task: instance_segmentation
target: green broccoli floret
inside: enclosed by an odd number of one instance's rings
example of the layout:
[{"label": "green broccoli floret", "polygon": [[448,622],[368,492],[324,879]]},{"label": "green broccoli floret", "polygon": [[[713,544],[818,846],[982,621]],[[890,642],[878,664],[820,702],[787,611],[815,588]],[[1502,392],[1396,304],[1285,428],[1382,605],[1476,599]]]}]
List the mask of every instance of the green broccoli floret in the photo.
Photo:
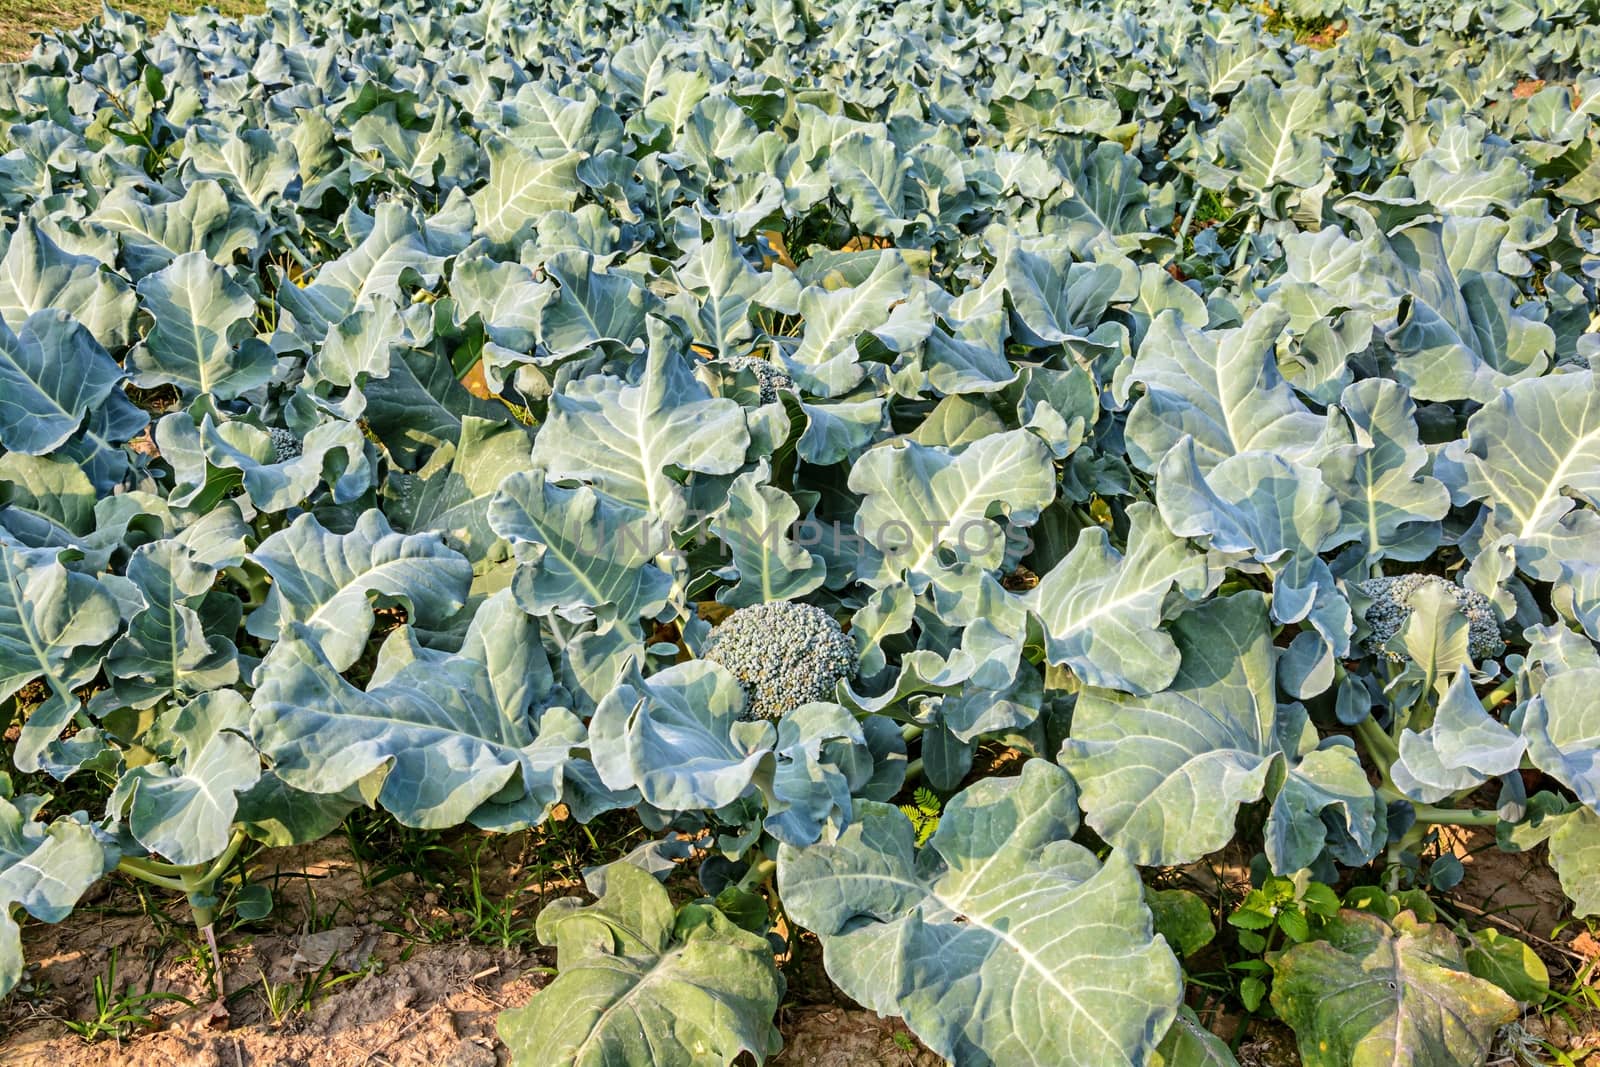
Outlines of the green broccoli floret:
[{"label": "green broccoli floret", "polygon": [[1403,626],[1412,609],[1411,598],[1419,589],[1429,585],[1437,586],[1454,599],[1457,609],[1469,621],[1469,653],[1474,660],[1499,656],[1505,648],[1498,619],[1488,598],[1480,593],[1466,589],[1442,577],[1428,574],[1410,574],[1401,576],[1373,578],[1356,583],[1361,592],[1374,601],[1365,611],[1365,619],[1373,631],[1367,642],[1368,650],[1375,653]]},{"label": "green broccoli floret", "polygon": [[781,366],[763,358],[748,356],[737,356],[725,360],[726,364],[735,371],[748,369],[753,373],[757,381],[759,390],[758,402],[763,405],[777,401],[779,391],[783,389],[792,389],[794,385],[793,379]]},{"label": "green broccoli floret", "polygon": [[831,699],[839,680],[855,678],[859,665],[853,643],[831,616],[815,606],[797,602],[774,602],[737,609],[713,630],[703,652],[703,658],[727,668],[741,682],[747,697],[745,717],[775,720],[803,704]]},{"label": "green broccoli floret", "polygon": [[276,462],[283,463],[295,459],[302,455],[302,444],[292,431],[278,427],[271,427],[268,431],[276,456]]}]

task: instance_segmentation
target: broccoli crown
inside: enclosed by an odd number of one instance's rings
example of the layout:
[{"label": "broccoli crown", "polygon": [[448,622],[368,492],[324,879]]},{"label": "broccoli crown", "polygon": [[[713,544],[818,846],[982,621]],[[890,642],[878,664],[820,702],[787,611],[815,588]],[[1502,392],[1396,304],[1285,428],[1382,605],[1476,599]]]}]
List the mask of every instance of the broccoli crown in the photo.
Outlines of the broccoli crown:
[{"label": "broccoli crown", "polygon": [[302,455],[302,446],[299,440],[292,431],[279,427],[273,427],[268,430],[269,435],[276,454],[277,463],[287,462]]},{"label": "broccoli crown", "polygon": [[702,657],[723,666],[736,676],[747,694],[746,718],[776,719],[806,703],[830,699],[838,682],[855,676],[859,665],[853,643],[831,616],[813,605],[795,602],[774,602],[737,609],[712,631]]},{"label": "broccoli crown", "polygon": [[1469,621],[1469,653],[1474,660],[1500,655],[1504,648],[1498,620],[1491,603],[1484,595],[1464,588],[1440,576],[1425,574],[1411,574],[1401,576],[1373,578],[1358,583],[1358,588],[1375,602],[1365,611],[1365,618],[1373,632],[1367,643],[1369,651],[1376,651],[1402,628],[1412,609],[1411,599],[1417,590],[1429,585],[1437,586],[1454,599],[1457,609]]},{"label": "broccoli crown", "polygon": [[765,359],[748,356],[737,356],[726,360],[727,365],[735,371],[748,369],[755,375],[759,389],[759,403],[763,405],[777,401],[779,389],[793,389],[794,381],[782,367]]}]

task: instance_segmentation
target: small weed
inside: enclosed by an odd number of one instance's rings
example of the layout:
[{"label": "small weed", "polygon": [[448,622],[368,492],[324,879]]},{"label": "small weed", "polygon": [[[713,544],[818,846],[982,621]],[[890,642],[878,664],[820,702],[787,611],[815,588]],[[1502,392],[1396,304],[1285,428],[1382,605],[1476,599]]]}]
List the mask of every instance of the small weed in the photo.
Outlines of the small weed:
[{"label": "small weed", "polygon": [[485,892],[481,861],[482,853],[489,843],[486,838],[477,844],[469,861],[466,916],[471,924],[466,933],[467,938],[504,949],[531,940],[534,935],[534,922],[521,914],[526,894],[543,879],[526,882],[504,896],[494,897]]},{"label": "small weed", "polygon": [[116,992],[117,949],[110,952],[106,973],[94,977],[94,1016],[84,1020],[61,1020],[66,1027],[87,1043],[94,1043],[108,1038],[121,1039],[136,1030],[150,1027],[153,1020],[145,1006],[163,1002],[179,1002],[192,1008],[195,1002],[177,993],[147,991],[143,993]]},{"label": "small weed", "polygon": [[272,983],[265,973],[258,968],[260,978],[261,994],[273,1026],[281,1026],[297,1007],[295,1000],[296,988],[294,982]]},{"label": "small weed", "polygon": [[918,786],[913,793],[913,803],[900,805],[900,809],[911,821],[916,833],[916,843],[920,848],[938,828],[942,807],[942,802],[938,795],[926,787]]}]

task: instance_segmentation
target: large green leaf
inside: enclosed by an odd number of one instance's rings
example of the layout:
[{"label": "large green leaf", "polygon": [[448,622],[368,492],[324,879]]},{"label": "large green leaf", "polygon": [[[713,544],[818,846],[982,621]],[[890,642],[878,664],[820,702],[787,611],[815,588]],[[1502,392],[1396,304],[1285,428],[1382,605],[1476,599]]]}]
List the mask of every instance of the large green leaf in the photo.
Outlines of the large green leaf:
[{"label": "large green leaf", "polygon": [[141,845],[178,865],[206,864],[223,853],[229,843],[238,806],[238,794],[253,787],[261,775],[260,758],[247,736],[250,714],[249,703],[234,689],[206,693],[166,716],[159,726],[174,748],[170,761],[155,761],[132,769],[119,781],[109,805],[118,812],[126,806],[129,829]]},{"label": "large green leaf", "polygon": [[1167,596],[1174,587],[1192,599],[1205,591],[1214,581],[1205,556],[1168,532],[1154,508],[1142,502],[1129,507],[1128,553],[1121,555],[1112,548],[1102,527],[1084,528],[1070,554],[1049,571],[1029,595],[1030,607],[1043,623],[1050,662],[1069,666],[1086,684],[1145,694],[1160,691],[1172,681],[1180,665],[1177,645],[1159,628]]},{"label": "large green leaf", "polygon": [[689,366],[659,322],[652,320],[650,350],[635,384],[604,374],[577,379],[551,398],[549,419],[540,429],[532,455],[533,463],[554,478],[584,479],[614,499],[644,510],[651,518],[675,524],[688,508],[684,487],[668,471],[669,466],[711,474],[730,474],[742,466],[749,440],[744,411],[731,399],[716,398],[692,375]]},{"label": "large green leaf", "polygon": [[766,483],[769,476],[764,460],[757,470],[739,475],[728,490],[727,504],[708,526],[721,540],[732,556],[732,566],[724,569],[726,577],[737,577],[737,583],[718,591],[718,600],[734,607],[799,598],[822,584],[825,574],[825,562],[788,537],[799,516],[799,508],[789,495]]},{"label": "large green leaf", "polygon": [[175,258],[168,266],[141,280],[137,288],[142,307],[155,321],[155,327],[131,356],[136,382],[144,389],[170,383],[188,391],[229,399],[267,382],[277,361],[272,349],[255,337],[251,322],[257,306],[249,293],[203,252],[189,252]]},{"label": "large green leaf", "polygon": [[498,1031],[518,1064],[586,1067],[646,1062],[661,1067],[729,1065],[745,1053],[761,1063],[783,1046],[773,1020],[784,986],[766,939],[742,929],[715,908],[692,906],[676,916],[667,891],[647,872],[623,860],[604,868],[604,896],[586,907],[579,898],[561,898],[542,910],[536,927],[540,942],[556,947],[559,975],[526,1005],[500,1015]]},{"label": "large green leaf", "polygon": [[59,817],[47,826],[33,817],[49,798],[33,795],[11,798],[8,779],[0,793],[0,997],[10,992],[21,979],[23,968],[21,933],[12,911],[18,905],[35,918],[53,924],[67,917],[81,895],[117,861],[114,853],[109,854],[81,814]]},{"label": "large green leaf", "polygon": [[24,221],[16,229],[0,263],[0,318],[14,331],[21,331],[30,316],[49,307],[65,312],[89,330],[100,344],[112,349],[130,341],[137,300],[128,284],[91,257],[67,253],[33,223]]},{"label": "large green leaf", "polygon": [[[1377,802],[1352,748],[1336,744],[1317,749],[1303,710],[1277,706],[1273,646],[1264,596],[1247,591],[1207,602],[1183,614],[1170,628],[1182,661],[1171,686],[1147,697],[1091,687],[1081,693],[1059,758],[1080,786],[1088,821],[1098,834],[1142,864],[1186,863],[1224,846],[1233,836],[1239,807],[1276,790],[1266,828],[1269,858],[1279,873],[1290,873],[1313,862],[1324,843],[1368,859],[1380,843],[1373,839]],[[1340,824],[1340,832],[1330,838],[1326,819]]]},{"label": "large green leaf", "polygon": [[416,128],[402,124],[392,103],[383,104],[358,118],[350,127],[351,145],[358,151],[379,153],[386,165],[405,178],[421,186],[451,188],[471,181],[477,173],[478,146],[462,129],[462,116],[446,103],[436,105],[431,126]]},{"label": "large green leaf", "polygon": [[1238,183],[1255,194],[1265,194],[1277,186],[1313,187],[1322,176],[1322,135],[1330,125],[1331,115],[1326,88],[1316,85],[1289,85],[1279,89],[1270,78],[1259,75],[1246,82],[1227,108],[1227,116],[1215,129],[1222,155],[1238,172]]},{"label": "large green leaf", "polygon": [[1474,119],[1466,122],[1446,124],[1440,128],[1438,142],[1413,163],[1410,176],[1418,195],[1450,216],[1483,216],[1495,210],[1510,212],[1526,200],[1532,182],[1530,173],[1517,161],[1513,150],[1502,144],[1490,149],[1486,140],[1490,132],[1486,124]]},{"label": "large green leaf", "polygon": [[851,221],[862,232],[875,234],[884,233],[897,235],[908,225],[907,201],[908,173],[911,163],[891,140],[856,132],[835,145],[828,161],[828,174],[840,198],[847,205]]},{"label": "large green leaf", "polygon": [[625,274],[603,271],[593,256],[581,251],[568,251],[553,256],[545,263],[545,272],[560,284],[557,293],[538,309],[538,338],[552,356],[571,356],[602,345],[628,348],[649,335],[652,351],[667,340],[661,322],[647,321],[647,314],[657,306],[657,298]]},{"label": "large green leaf", "polygon": [[418,648],[407,627],[387,639],[365,692],[342,678],[302,627],[279,643],[263,662],[261,681],[252,700],[251,735],[279,778],[294,788],[317,794],[340,794],[356,786],[407,826],[444,829],[476,818],[504,831],[537,824],[562,798],[575,748],[587,747],[584,725],[568,710],[556,706],[534,714],[551,689],[552,677],[535,620],[518,609],[503,590],[480,606],[459,655]]},{"label": "large green leaf", "polygon": [[1153,323],[1122,388],[1139,383],[1145,389],[1127,418],[1128,458],[1150,471],[1187,435],[1194,439],[1196,455],[1202,469],[1207,471],[1227,457],[1249,450],[1270,451],[1291,462],[1315,454],[1325,419],[1311,412],[1279,374],[1272,346],[1285,321],[1270,309],[1263,309],[1239,329],[1201,331],[1186,324],[1176,312],[1163,312]]},{"label": "large green leaf", "polygon": [[257,127],[233,131],[217,125],[198,123],[189,127],[182,149],[182,160],[189,174],[217,181],[242,198],[255,210],[264,211],[282,198],[298,175],[297,150],[287,137],[275,137],[273,131]]},{"label": "large green leaf", "polygon": [[231,638],[239,623],[240,609],[237,599],[222,590],[215,593],[209,615],[221,614],[222,625],[213,624],[211,634],[201,616],[202,603],[213,588],[219,568],[200,562],[188,548],[174,540],[164,540],[141,546],[130,559],[125,576],[144,605],[129,618],[126,632],[113,644],[105,665],[107,674],[120,681],[116,686],[123,700],[141,706],[178,694],[193,694],[239,681],[239,663]]},{"label": "large green leaf", "polygon": [[104,403],[122,377],[122,372],[90,334],[64,312],[52,309],[31,314],[15,334],[0,321],[0,445],[11,451],[35,455],[51,453],[67,442],[83,425],[86,415]]},{"label": "large green leaf", "polygon": [[[9,452],[0,457],[0,525],[27,547],[83,549],[95,523],[96,490],[87,472],[66,455],[32,456],[19,452]],[[105,553],[95,552],[91,558],[103,565]]]},{"label": "large green leaf", "polygon": [[1397,353],[1395,376],[1419,400],[1488,402],[1513,381],[1537,376],[1547,368],[1556,343],[1554,333],[1542,320],[1543,305],[1518,302],[1515,282],[1496,271],[1495,250],[1469,238],[1460,228],[1434,222],[1415,225],[1389,238],[1397,280],[1404,293],[1395,326],[1387,340]]},{"label": "large green leaf", "polygon": [[1595,701],[1596,686],[1600,686],[1600,671],[1592,667],[1564,671],[1550,678],[1521,711],[1521,732],[1527,743],[1528,756],[1532,763],[1569,788],[1583,803],[1600,813],[1600,704]]},{"label": "large green leaf", "polygon": [[534,223],[546,212],[572,208],[578,188],[576,177],[581,154],[573,151],[547,158],[516,142],[499,137],[490,137],[485,145],[489,158],[489,181],[474,197],[478,228],[492,241],[499,245],[515,248],[522,238],[532,236]]},{"label": "large green leaf", "polygon": [[859,343],[870,335],[898,349],[923,340],[932,329],[932,319],[911,316],[912,275],[905,259],[895,251],[877,253],[871,273],[856,284],[830,289],[820,286],[807,287],[799,296],[798,308],[805,325],[798,344],[789,360],[792,372],[805,388],[823,397],[841,396],[860,382],[866,373],[859,361]]},{"label": "large green leaf", "polygon": [[1411,912],[1402,912],[1391,924],[1371,913],[1344,910],[1324,928],[1322,938],[1293,946],[1271,961],[1275,973],[1270,1002],[1295,1032],[1305,1067],[1366,1067],[1401,1062],[1427,1067],[1451,1067],[1484,1061],[1499,1026],[1517,1017],[1516,1003],[1496,986],[1469,973],[1458,940],[1444,925],[1420,923]]},{"label": "large green leaf", "polygon": [[[534,80],[518,86],[514,95],[496,101],[507,139],[546,159],[558,158],[569,152],[596,152],[617,147],[622,139],[622,125],[614,111],[603,106],[597,97],[585,93],[582,98],[559,94]],[[574,84],[568,91],[576,93],[579,88]]]},{"label": "large green leaf", "polygon": [[256,251],[264,228],[258,215],[246,205],[229,200],[222,186],[214,180],[198,180],[189,185],[180,199],[160,201],[147,199],[130,184],[111,189],[90,216],[92,222],[117,235],[121,245],[121,261],[135,280],[162,269],[187,252],[204,252],[218,264],[228,264],[238,250]]},{"label": "large green leaf", "polygon": [[1259,799],[1283,748],[1275,734],[1276,712],[1272,651],[1264,599],[1259,594],[1245,593],[1208,602],[1177,619],[1171,631],[1182,660],[1171,687],[1148,697],[1095,688],[1085,689],[1074,711],[1071,734],[1059,757],[1079,785],[1090,826],[1141,864],[1183,863],[1216,850],[1232,839],[1238,806]]},{"label": "large green leaf", "polygon": [[328,330],[358,308],[371,307],[381,298],[399,300],[403,286],[411,280],[430,285],[437,280],[444,261],[444,243],[422,227],[405,205],[395,200],[379,204],[369,222],[370,226],[354,247],[340,257],[323,264],[310,284],[302,288],[282,277],[276,291],[277,298],[291,314],[298,334],[310,341],[320,340]]},{"label": "large green leaf", "polygon": [[479,571],[490,565],[491,551],[498,537],[489,524],[489,504],[505,478],[527,468],[531,447],[526,433],[517,424],[490,421],[465,415],[457,442],[440,447],[418,473],[393,472],[386,481],[387,516],[400,532],[412,534],[435,531],[443,536],[446,544],[465,555]]},{"label": "large green leaf", "polygon": [[653,561],[665,548],[665,530],[644,511],[614,501],[587,487],[568,489],[551,484],[542,470],[513,473],[502,482],[489,504],[488,522],[491,529],[515,548],[519,560],[512,588],[523,609],[542,616],[553,613],[575,623],[597,618],[603,630],[615,622],[626,632],[638,631],[640,616],[654,615],[666,604],[673,582]]},{"label": "large green leaf", "polygon": [[751,787],[757,770],[769,757],[772,726],[763,720],[742,721],[746,696],[737,679],[725,667],[709,661],[694,661],[675,665],[645,679],[636,676],[617,685],[601,702],[591,721],[593,760],[603,782],[614,791],[637,788],[645,802],[666,811],[712,810],[729,806]]},{"label": "large green leaf", "polygon": [[118,606],[106,589],[91,577],[66,569],[49,551],[29,551],[0,544],[0,666],[0,692],[9,697],[28,682],[43,679],[50,690],[44,702],[32,710],[23,726],[12,757],[21,771],[37,771],[44,748],[56,738],[80,706],[71,690],[89,681],[100,667],[104,646],[120,626]]},{"label": "large green leaf", "polygon": [[436,534],[402,534],[394,532],[378,510],[365,511],[349,534],[336,534],[323,527],[313,515],[305,514],[261,543],[250,557],[273,578],[266,602],[249,616],[249,632],[268,641],[296,633],[315,643],[337,670],[347,669],[360,657],[374,626],[373,600],[388,597],[404,606],[411,625],[438,628],[464,605],[472,576],[471,564]]},{"label": "large green leaf", "polygon": [[858,802],[856,819],[835,844],[779,849],[778,884],[787,913],[822,939],[827,973],[848,995],[880,1014],[899,1014],[928,1047],[960,1066],[997,1064],[1134,1064],[1146,1062],[1173,1020],[1181,997],[1180,970],[1165,942],[1153,934],[1137,872],[1122,853],[1113,852],[1103,864],[1069,839],[1079,824],[1072,781],[1058,767],[1035,759],[1026,764],[1020,777],[981,780],[950,801],[927,848],[918,854],[912,824],[899,809],[873,802]]},{"label": "large green leaf", "polygon": [[696,341],[709,345],[724,357],[738,354],[745,348],[753,331],[751,323],[752,302],[761,294],[768,282],[743,259],[727,224],[713,224],[713,238],[701,244],[689,257],[677,280],[689,290],[686,319],[690,324]]},{"label": "large green leaf", "polygon": [[1023,429],[987,436],[961,451],[921,445],[909,440],[892,441],[868,451],[850,468],[849,489],[863,497],[854,527],[875,553],[862,562],[862,575],[878,586],[905,578],[919,591],[949,569],[938,555],[946,549],[960,561],[991,569],[1000,567],[1007,545],[1005,532],[991,515],[1002,515],[1017,525],[1027,525],[1055,498],[1056,478],[1050,450],[1039,437]]},{"label": "large green leaf", "polygon": [[1589,916],[1600,914],[1600,888],[1593,876],[1600,859],[1600,814],[1588,807],[1578,807],[1556,819],[1547,840],[1551,866],[1555,869],[1563,890],[1573,903],[1574,915]]},{"label": "large green leaf", "polygon": [[1293,695],[1308,699],[1332,685],[1335,659],[1347,654],[1352,612],[1321,555],[1357,535],[1341,522],[1339,503],[1317,469],[1285,461],[1276,455],[1253,451],[1227,457],[1205,474],[1200,469],[1193,440],[1187,437],[1162,460],[1157,471],[1156,499],[1164,521],[1173,531],[1221,551],[1244,553],[1265,569],[1272,579],[1271,617],[1278,623],[1310,623],[1294,644],[1282,680]]},{"label": "large green leaf", "polygon": [[1011,300],[1013,318],[1019,338],[1039,347],[1080,341],[1095,344],[1112,343],[1110,335],[1097,329],[1105,319],[1111,303],[1133,300],[1136,277],[1124,262],[1078,262],[1063,249],[1047,249],[1035,252],[1013,247],[1004,263],[1000,280]]},{"label": "large green leaf", "polygon": [[1600,384],[1591,370],[1536,379],[1510,386],[1475,413],[1468,422],[1464,455],[1465,493],[1492,506],[1490,532],[1510,538],[1517,547],[1519,564],[1536,578],[1551,581],[1559,579],[1562,559],[1593,539],[1593,527],[1584,525],[1587,513],[1574,510],[1580,502],[1600,508]]},{"label": "large green leaf", "polygon": [[1337,497],[1342,515],[1341,534],[1355,537],[1362,550],[1362,562],[1369,566],[1384,558],[1409,561],[1424,559],[1434,551],[1441,537],[1440,521],[1449,509],[1449,493],[1439,480],[1421,473],[1429,461],[1426,449],[1420,444],[1414,404],[1401,386],[1386,379],[1369,379],[1347,386],[1340,398],[1340,406],[1347,421],[1352,442],[1329,450],[1319,465],[1325,482]]},{"label": "large green leaf", "polygon": [[1403,730],[1398,743],[1400,757],[1390,768],[1395,786],[1415,800],[1434,804],[1455,793],[1464,793],[1494,777],[1517,770],[1528,744],[1486,713],[1472,685],[1468,665],[1462,664],[1444,695],[1440,697],[1433,722],[1423,731]]},{"label": "large green leaf", "polygon": [[1304,188],[1315,184],[1323,174],[1323,133],[1327,132],[1332,118],[1326,87],[1296,83],[1279,89],[1268,76],[1259,75],[1248,80],[1229,105],[1227,117],[1217,126],[1216,137],[1226,162],[1235,169],[1241,186],[1260,194],[1282,185]]}]

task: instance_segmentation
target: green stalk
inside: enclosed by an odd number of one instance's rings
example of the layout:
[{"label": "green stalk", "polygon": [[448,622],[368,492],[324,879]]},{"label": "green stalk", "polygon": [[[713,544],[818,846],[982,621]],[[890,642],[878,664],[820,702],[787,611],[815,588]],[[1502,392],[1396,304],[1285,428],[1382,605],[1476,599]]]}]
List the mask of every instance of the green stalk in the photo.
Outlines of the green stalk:
[{"label": "green stalk", "polygon": [[1501,820],[1497,812],[1480,808],[1460,809],[1413,802],[1397,790],[1380,786],[1379,795],[1387,801],[1404,800],[1412,805],[1418,825],[1448,825],[1490,828],[1496,826]]},{"label": "green stalk", "polygon": [[1403,866],[1401,859],[1405,852],[1415,848],[1423,839],[1426,833],[1426,824],[1419,819],[1402,837],[1389,845],[1385,856],[1389,870],[1387,881],[1387,888],[1391,893],[1400,889],[1400,877]]},{"label": "green stalk", "polygon": [[1393,739],[1369,716],[1356,724],[1354,729],[1358,740],[1367,749],[1367,753],[1378,770],[1385,785],[1392,789],[1393,785],[1389,769],[1399,757],[1399,751]]},{"label": "green stalk", "polygon": [[1516,680],[1514,676],[1504,681],[1489,693],[1482,698],[1482,704],[1486,711],[1491,712],[1503,701],[1515,695],[1516,689]]},{"label": "green stalk", "polygon": [[1435,825],[1449,825],[1487,827],[1491,828],[1497,825],[1501,820],[1497,812],[1480,809],[1465,810],[1461,809],[1440,808],[1430,805],[1416,805],[1416,814],[1419,821]]},{"label": "green stalk", "polygon": [[1403,729],[1407,727],[1417,732],[1424,731],[1432,725],[1437,709],[1435,703],[1429,701],[1428,696],[1432,691],[1433,677],[1429,678],[1429,687],[1407,711],[1404,716],[1397,716],[1394,724],[1392,736],[1397,740]]},{"label": "green stalk", "polygon": [[146,867],[143,862],[134,857],[124,857],[118,864],[116,869],[122,873],[156,886],[178,892],[187,892],[184,884],[177,879],[160,874]]},{"label": "green stalk", "polygon": [[246,839],[243,830],[236,830],[224,852],[210,863],[184,866],[172,864],[146,857],[124,857],[119,861],[117,871],[159,887],[182,893],[191,899],[191,908],[196,928],[202,932],[214,922],[214,909],[207,907],[194,907],[192,898],[199,895],[209,895],[215,884],[237,856]]},{"label": "green stalk", "polygon": [[923,770],[923,760],[919,758],[909,762],[907,766],[904,778],[904,784],[910,784],[918,780],[922,776]]},{"label": "green stalk", "polygon": [[283,250],[293,258],[302,269],[309,272],[315,270],[315,265],[309,257],[290,241],[285,240],[280,246]]},{"label": "green stalk", "polygon": [[766,883],[775,875],[777,861],[764,857],[751,865],[736,887],[741,891],[752,892],[758,887]]},{"label": "green stalk", "polygon": [[246,837],[243,830],[235,830],[227,848],[212,864],[199,869],[182,879],[191,900],[191,910],[196,927],[203,932],[208,932],[215,919],[213,907],[198,907],[193,904],[193,898],[197,895],[211,895],[217,881],[227,870],[244,844]]},{"label": "green stalk", "polygon": [[1182,255],[1184,241],[1195,216],[1203,190],[1197,183],[1195,190],[1178,232],[1179,249],[1177,254]]}]

